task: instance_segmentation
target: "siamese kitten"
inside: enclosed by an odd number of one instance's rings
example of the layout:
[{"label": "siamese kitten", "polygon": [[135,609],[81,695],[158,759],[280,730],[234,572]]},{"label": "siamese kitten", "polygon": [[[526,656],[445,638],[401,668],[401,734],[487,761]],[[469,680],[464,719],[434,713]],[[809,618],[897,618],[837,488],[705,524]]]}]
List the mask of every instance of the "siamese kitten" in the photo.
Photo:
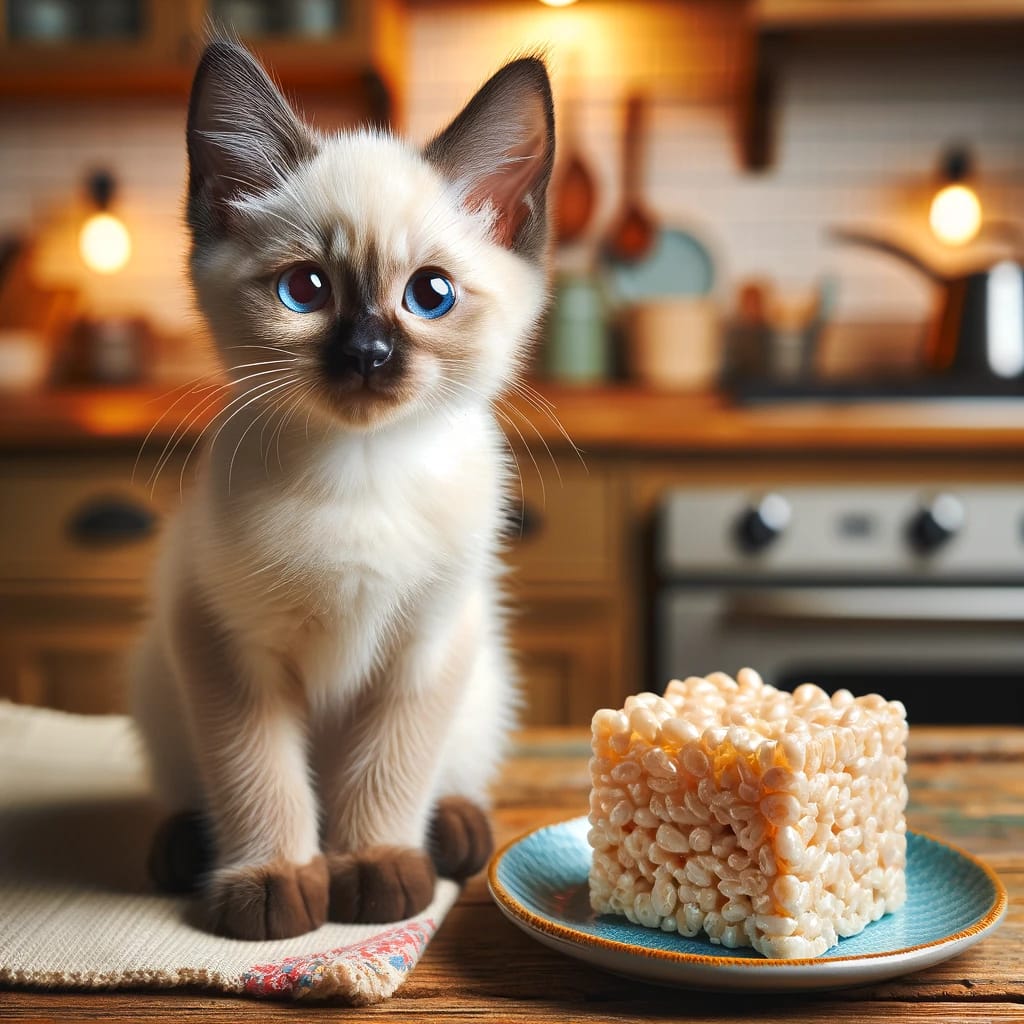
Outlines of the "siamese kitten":
[{"label": "siamese kitten", "polygon": [[196,845],[208,834],[212,859],[201,877],[211,929],[251,940],[293,936],[332,921],[389,922],[419,913],[432,898],[436,874],[461,879],[480,869],[492,849],[484,802],[512,719],[513,694],[500,610],[498,544],[507,466],[490,402],[517,373],[546,298],[547,189],[554,153],[552,101],[545,66],[536,58],[517,59],[498,72],[423,151],[374,130],[326,137],[300,122],[255,60],[239,45],[215,41],[204,53],[193,85],[187,127],[191,280],[226,367],[239,383],[210,443],[197,486],[170,529],[158,572],[154,614],[136,660],[136,711],[158,790],[175,815],[157,836],[151,866],[167,885],[187,886],[204,857]]}]

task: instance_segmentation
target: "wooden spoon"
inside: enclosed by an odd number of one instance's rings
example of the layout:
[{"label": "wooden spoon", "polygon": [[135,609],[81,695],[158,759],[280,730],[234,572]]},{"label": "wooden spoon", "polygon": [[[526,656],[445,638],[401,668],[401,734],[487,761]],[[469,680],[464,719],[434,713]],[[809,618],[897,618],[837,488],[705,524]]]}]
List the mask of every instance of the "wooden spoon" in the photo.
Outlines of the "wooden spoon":
[{"label": "wooden spoon", "polygon": [[572,102],[566,101],[559,119],[560,135],[565,141],[567,155],[557,173],[553,192],[555,235],[558,244],[570,243],[581,237],[589,224],[596,204],[596,183],[580,154],[575,127],[577,120],[573,115]]},{"label": "wooden spoon", "polygon": [[590,173],[577,152],[571,152],[560,172],[555,188],[555,230],[557,243],[562,244],[574,241],[581,237],[590,221],[595,203],[595,185]]},{"label": "wooden spoon", "polygon": [[635,262],[645,257],[653,247],[657,230],[655,222],[645,209],[641,197],[642,139],[645,129],[646,99],[639,95],[632,95],[627,99],[623,148],[623,207],[614,220],[604,243],[605,252],[610,259],[627,263]]}]

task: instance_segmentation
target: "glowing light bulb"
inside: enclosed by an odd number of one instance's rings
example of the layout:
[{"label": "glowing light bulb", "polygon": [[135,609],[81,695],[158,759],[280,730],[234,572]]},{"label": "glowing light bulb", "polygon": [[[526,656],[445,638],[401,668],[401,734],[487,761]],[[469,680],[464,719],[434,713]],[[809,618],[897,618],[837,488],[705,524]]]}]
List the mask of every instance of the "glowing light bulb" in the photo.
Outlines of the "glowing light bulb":
[{"label": "glowing light bulb", "polygon": [[79,249],[82,259],[89,268],[100,274],[114,274],[125,266],[131,255],[131,239],[126,227],[119,219],[109,213],[102,212],[91,215],[83,226],[79,236]]},{"label": "glowing light bulb", "polygon": [[935,195],[930,208],[929,221],[932,230],[937,239],[946,244],[956,246],[965,244],[973,239],[979,232],[982,220],[981,204],[973,190],[962,184],[951,184],[943,188]]},{"label": "glowing light bulb", "polygon": [[566,7],[576,2],[576,0],[540,0],[541,3],[551,7]]}]

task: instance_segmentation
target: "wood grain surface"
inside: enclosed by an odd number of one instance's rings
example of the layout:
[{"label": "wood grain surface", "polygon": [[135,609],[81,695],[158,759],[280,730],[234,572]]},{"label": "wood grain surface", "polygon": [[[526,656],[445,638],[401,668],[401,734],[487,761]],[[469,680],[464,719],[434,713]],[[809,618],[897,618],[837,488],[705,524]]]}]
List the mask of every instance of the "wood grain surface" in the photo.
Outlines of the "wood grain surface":
[{"label": "wood grain surface", "polygon": [[[389,1002],[366,1009],[278,1004],[207,995],[200,991],[91,993],[0,990],[0,1019],[27,1021],[205,1022],[341,1020],[354,1024],[387,1018],[409,1022],[490,1021],[502,1022],[703,1021],[768,1024],[890,1024],[914,1020],[936,1024],[1024,1022],[1024,728],[916,728],[911,733],[909,823],[984,857],[999,873],[1010,894],[1009,912],[999,931],[952,961],[878,985],[808,996],[713,995],[663,988],[622,979],[562,956],[537,943],[506,921],[491,901],[482,875],[471,880],[404,987]],[[587,737],[582,731],[549,729],[524,732],[496,790],[496,838],[501,844],[531,829],[584,813],[587,795]]]},{"label": "wood grain surface", "polygon": [[[974,401],[806,402],[737,406],[720,394],[684,394],[627,386],[576,388],[537,383],[534,397],[511,394],[502,399],[509,439],[536,447],[566,448],[568,436],[584,451],[711,452],[767,452],[790,453],[879,451],[1014,454],[1024,451],[1024,403]],[[164,391],[138,389],[51,392],[6,396],[0,407],[0,451],[83,450],[104,446],[136,451],[151,428],[155,428],[145,449],[155,457],[176,429],[182,429],[188,444],[217,415],[220,405],[205,392],[194,393],[186,387]]]}]

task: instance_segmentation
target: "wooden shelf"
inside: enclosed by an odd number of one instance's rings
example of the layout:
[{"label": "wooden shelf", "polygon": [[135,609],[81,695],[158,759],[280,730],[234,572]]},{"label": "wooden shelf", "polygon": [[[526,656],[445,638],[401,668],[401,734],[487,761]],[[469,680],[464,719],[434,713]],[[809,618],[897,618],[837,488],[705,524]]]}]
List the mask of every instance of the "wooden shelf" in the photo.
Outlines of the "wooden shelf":
[{"label": "wooden shelf", "polygon": [[857,27],[869,25],[924,25],[989,24],[1024,20],[1024,0],[852,0],[755,0],[752,6],[752,16],[760,31],[776,30]]},{"label": "wooden shelf", "polygon": [[[186,96],[208,31],[208,0],[140,0],[146,15],[140,35],[132,38],[45,41],[11,39],[0,17],[0,98],[16,100],[122,98]],[[400,0],[348,0],[345,25],[332,34],[310,39],[271,35],[242,40],[263,60],[286,91],[300,95],[346,91],[355,96],[371,123],[392,124],[405,70],[404,15]]]},{"label": "wooden shelf", "polygon": [[[802,47],[820,50],[834,44],[862,49],[866,57],[884,47],[899,47],[908,52],[920,51],[938,42],[955,39],[958,47],[967,51],[997,46],[1018,50],[1024,43],[1024,0],[751,0],[747,10],[747,45],[738,99],[739,149],[743,166],[750,171],[764,171],[774,163],[776,110],[779,79],[793,52]],[[865,74],[870,74],[870,62],[865,61]]]}]

